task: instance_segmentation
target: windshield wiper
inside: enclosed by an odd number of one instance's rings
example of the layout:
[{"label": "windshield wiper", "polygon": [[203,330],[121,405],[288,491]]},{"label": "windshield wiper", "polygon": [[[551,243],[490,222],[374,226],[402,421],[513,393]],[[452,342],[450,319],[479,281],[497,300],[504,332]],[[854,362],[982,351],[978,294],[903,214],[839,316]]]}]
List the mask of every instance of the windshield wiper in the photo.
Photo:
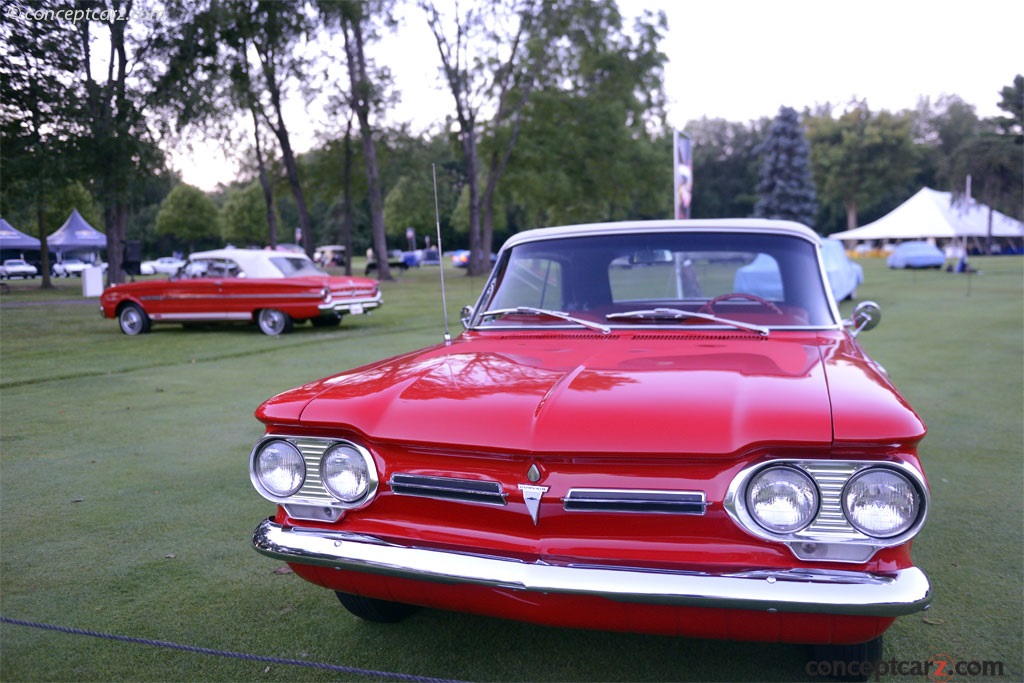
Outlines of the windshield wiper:
[{"label": "windshield wiper", "polygon": [[611,331],[610,327],[591,321],[578,318],[562,311],[544,309],[522,306],[512,308],[494,309],[483,312],[480,316],[501,316],[509,314],[520,314],[546,316],[569,322],[594,330],[599,331],[603,334],[609,334]]},{"label": "windshield wiper", "polygon": [[608,314],[605,319],[613,320],[630,319],[653,320],[682,320],[690,318],[697,318],[711,322],[729,325],[746,330],[756,332],[763,336],[769,336],[769,328],[763,326],[746,323],[695,311],[688,311],[671,308],[655,308]]}]

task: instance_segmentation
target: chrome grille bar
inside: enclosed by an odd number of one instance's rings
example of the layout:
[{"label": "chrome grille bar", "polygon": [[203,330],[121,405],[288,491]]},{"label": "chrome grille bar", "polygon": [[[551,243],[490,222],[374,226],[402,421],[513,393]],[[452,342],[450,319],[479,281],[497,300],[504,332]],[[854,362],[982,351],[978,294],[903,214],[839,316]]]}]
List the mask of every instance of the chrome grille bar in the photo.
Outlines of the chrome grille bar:
[{"label": "chrome grille bar", "polygon": [[575,511],[651,513],[697,515],[705,514],[707,504],[704,492],[659,490],[601,489],[570,489],[563,501],[563,508],[567,511]]},{"label": "chrome grille bar", "polygon": [[394,473],[388,483],[391,489],[396,495],[402,495],[505,506],[507,494],[503,493],[501,484],[497,482],[399,473]]}]

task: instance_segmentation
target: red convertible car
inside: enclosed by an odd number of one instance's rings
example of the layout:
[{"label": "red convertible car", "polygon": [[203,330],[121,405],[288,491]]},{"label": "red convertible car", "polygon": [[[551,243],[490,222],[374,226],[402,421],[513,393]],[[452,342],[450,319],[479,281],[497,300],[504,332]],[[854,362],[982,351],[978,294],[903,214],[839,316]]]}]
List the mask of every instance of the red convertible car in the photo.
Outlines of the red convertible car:
[{"label": "red convertible car", "polygon": [[266,335],[277,335],[291,330],[294,323],[309,320],[317,326],[337,325],[344,314],[361,314],[381,306],[382,298],[377,281],[368,278],[328,276],[303,253],[244,249],[221,249],[192,254],[182,268],[168,280],[160,279],[116,285],[105,290],[101,297],[102,312],[105,317],[118,319],[122,332],[132,336],[148,332],[152,323],[255,322]]},{"label": "red convertible car", "polygon": [[[791,222],[746,219],[644,222],[551,228],[518,233],[506,243],[476,305],[465,310],[465,331],[453,341],[381,361],[299,387],[267,400],[255,413],[267,431],[250,452],[250,479],[259,493],[278,507],[253,532],[256,551],[289,564],[299,577],[335,592],[348,611],[371,621],[396,621],[420,605],[555,625],[695,637],[813,644],[828,661],[868,662],[881,656],[881,637],[896,617],[927,609],[932,596],[929,581],[911,558],[911,542],[925,523],[930,496],[917,450],[927,428],[855,337],[879,321],[877,305],[864,301],[848,322],[841,319],[824,272],[819,238],[808,228]],[[737,288],[737,271],[759,258],[775,262],[782,284],[764,293],[755,279]]]}]

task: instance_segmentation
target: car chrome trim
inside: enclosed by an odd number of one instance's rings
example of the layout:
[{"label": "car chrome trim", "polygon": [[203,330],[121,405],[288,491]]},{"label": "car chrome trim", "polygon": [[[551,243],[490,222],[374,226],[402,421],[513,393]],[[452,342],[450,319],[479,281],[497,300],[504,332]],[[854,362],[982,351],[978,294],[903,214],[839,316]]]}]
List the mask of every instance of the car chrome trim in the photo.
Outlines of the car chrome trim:
[{"label": "car chrome trim", "polygon": [[733,573],[715,573],[630,567],[549,563],[394,544],[369,536],[313,528],[287,527],[267,518],[254,530],[252,544],[259,553],[282,561],[441,583],[464,583],[529,592],[596,596],[626,602],[771,611],[893,617],[925,610],[932,598],[929,581],[921,569],[912,567],[883,574],[846,571],[789,569]]},{"label": "car chrome trim", "polygon": [[387,483],[395,495],[401,495],[503,506],[506,505],[507,494],[503,492],[500,482],[475,480],[399,473],[394,473]]},{"label": "car chrome trim", "polygon": [[252,316],[251,312],[215,312],[205,313],[195,312],[193,313],[150,313],[149,315],[153,321],[182,321],[186,322],[195,321],[248,321],[252,320]]},{"label": "car chrome trim", "polygon": [[318,307],[321,312],[327,312],[331,311],[344,313],[349,311],[354,307],[361,307],[366,310],[377,308],[382,305],[382,293],[373,297],[352,299],[335,300],[334,298],[330,301],[319,304]]},{"label": "car chrome trim", "polygon": [[[272,434],[263,436],[252,448],[249,461],[250,480],[258,492],[266,499],[284,505],[292,516],[299,519],[326,520],[332,521],[340,515],[335,512],[363,507],[373,500],[379,487],[379,478],[374,460],[366,448],[349,440]],[[295,494],[285,497],[276,496],[262,486],[255,472],[254,464],[256,456],[264,444],[275,440],[287,441],[296,447],[302,456],[306,472],[304,483]],[[320,473],[322,458],[332,446],[346,444],[356,450],[365,460],[369,474],[369,489],[360,500],[350,503],[346,503],[335,498],[322,483]]]},{"label": "car chrome trim", "polygon": [[664,514],[704,515],[708,506],[705,493],[696,491],[651,490],[571,488],[562,500],[564,510],[574,512],[652,513]]},{"label": "car chrome trim", "polygon": [[[750,466],[738,473],[728,487],[723,503],[730,518],[749,534],[765,540],[785,543],[798,559],[832,562],[867,562],[879,549],[900,545],[913,538],[924,524],[929,506],[929,492],[922,473],[906,463],[883,461],[834,460],[801,460],[773,459]],[[892,469],[908,477],[917,489],[920,500],[920,508],[916,522],[903,534],[887,538],[869,536],[856,530],[847,519],[842,508],[841,495],[848,481],[857,473],[872,468]],[[747,508],[746,497],[747,485],[757,473],[766,468],[776,466],[792,466],[809,475],[817,487],[820,495],[819,509],[813,521],[806,527],[794,533],[782,534],[767,531],[755,521]]]}]

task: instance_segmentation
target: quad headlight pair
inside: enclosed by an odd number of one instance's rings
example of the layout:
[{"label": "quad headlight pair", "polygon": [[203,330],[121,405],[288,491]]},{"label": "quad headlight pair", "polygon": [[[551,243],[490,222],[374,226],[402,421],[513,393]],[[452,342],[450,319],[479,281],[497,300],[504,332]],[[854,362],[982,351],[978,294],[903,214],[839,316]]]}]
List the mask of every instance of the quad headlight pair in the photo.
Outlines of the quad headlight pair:
[{"label": "quad headlight pair", "polygon": [[724,503],[729,516],[749,533],[764,539],[786,543],[800,559],[858,562],[865,561],[879,548],[897,545],[911,539],[924,523],[928,501],[927,487],[920,472],[906,464],[898,462],[778,460],[749,467],[740,472],[730,484]]},{"label": "quad headlight pair", "polygon": [[[865,535],[878,538],[890,538],[906,532],[918,519],[921,507],[921,497],[915,485],[900,472],[884,468],[868,468],[853,475],[841,490],[840,501],[843,513],[852,527]],[[818,515],[821,497],[816,484],[808,474],[796,467],[777,466],[764,469],[752,478],[746,490],[747,509],[754,520],[767,531],[780,534],[796,533],[808,527]]]},{"label": "quad headlight pair", "polygon": [[347,507],[357,507],[368,500],[376,491],[378,480],[372,457],[366,449],[348,441],[333,440],[271,437],[261,440],[254,448],[250,457],[250,474],[253,484],[263,496],[273,501]]}]

